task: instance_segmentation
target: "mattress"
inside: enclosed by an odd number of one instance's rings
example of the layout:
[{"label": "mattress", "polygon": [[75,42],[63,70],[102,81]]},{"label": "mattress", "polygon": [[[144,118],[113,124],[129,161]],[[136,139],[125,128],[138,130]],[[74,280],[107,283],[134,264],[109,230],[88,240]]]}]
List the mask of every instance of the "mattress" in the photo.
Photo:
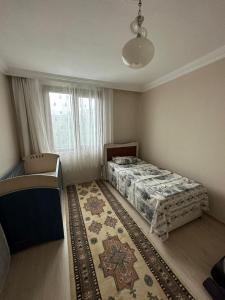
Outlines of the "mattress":
[{"label": "mattress", "polygon": [[183,220],[192,219],[192,216],[197,216],[196,211],[207,211],[209,207],[207,191],[205,187],[199,183],[195,181],[180,175],[145,162],[139,159],[136,164],[120,165],[108,161],[107,172],[107,179],[137,210],[151,225],[151,231],[156,233],[160,238],[164,240],[168,238],[169,228],[174,227],[174,223],[178,223],[183,224]]}]

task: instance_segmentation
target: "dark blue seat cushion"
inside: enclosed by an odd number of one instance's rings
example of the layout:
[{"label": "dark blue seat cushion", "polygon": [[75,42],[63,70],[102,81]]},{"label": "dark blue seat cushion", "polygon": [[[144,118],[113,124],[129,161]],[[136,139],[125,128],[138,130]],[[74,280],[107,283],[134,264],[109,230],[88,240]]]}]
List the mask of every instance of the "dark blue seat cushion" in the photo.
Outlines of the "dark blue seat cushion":
[{"label": "dark blue seat cushion", "polygon": [[8,194],[0,197],[0,222],[4,231],[11,253],[14,253],[28,247],[49,241],[60,239],[64,237],[60,198],[60,193],[59,189],[40,188],[34,189],[23,190]]}]

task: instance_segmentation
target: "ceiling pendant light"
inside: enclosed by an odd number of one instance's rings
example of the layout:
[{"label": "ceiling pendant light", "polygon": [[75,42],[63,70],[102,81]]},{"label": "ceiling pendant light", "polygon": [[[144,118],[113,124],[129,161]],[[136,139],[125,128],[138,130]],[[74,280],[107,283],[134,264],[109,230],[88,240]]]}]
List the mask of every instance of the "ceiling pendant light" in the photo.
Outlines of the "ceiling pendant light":
[{"label": "ceiling pendant light", "polygon": [[147,32],[146,28],[142,27],[142,26],[144,19],[144,15],[143,17],[141,10],[142,6],[142,2],[143,1],[139,0],[138,5],[139,8],[138,15],[135,19],[130,25],[131,32],[136,35],[136,37],[128,41],[123,48],[122,53],[122,59],[125,65],[126,65],[132,68],[141,68],[147,65],[152,59],[154,55],[154,46],[152,42],[148,39],[147,38]]}]

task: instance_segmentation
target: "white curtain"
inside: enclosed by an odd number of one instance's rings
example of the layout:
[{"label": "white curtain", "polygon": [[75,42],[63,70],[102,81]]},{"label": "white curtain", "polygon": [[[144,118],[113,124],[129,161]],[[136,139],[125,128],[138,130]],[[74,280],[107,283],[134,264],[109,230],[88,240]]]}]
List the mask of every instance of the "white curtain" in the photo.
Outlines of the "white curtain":
[{"label": "white curtain", "polygon": [[65,183],[84,182],[100,177],[103,162],[103,150],[104,144],[113,142],[113,91],[110,89],[98,88],[91,86],[84,86],[80,87],[70,86],[61,87],[55,86],[40,86],[38,80],[14,77],[12,77],[12,88],[18,124],[18,129],[20,137],[21,151],[23,156],[39,152],[52,152],[59,153],[62,163],[64,178]]},{"label": "white curtain", "polygon": [[43,98],[40,92],[40,88],[38,80],[16,77],[12,77],[11,80],[13,96],[14,103],[16,112],[18,133],[19,135],[20,148],[22,156],[26,156],[32,153],[46,152],[50,152],[53,150],[50,136],[48,136],[47,127],[47,121],[44,108]]},{"label": "white curtain", "polygon": [[101,170],[103,163],[103,150],[104,144],[112,142],[113,138],[112,126],[113,100],[113,91],[108,89],[89,87],[67,87],[63,88],[55,87],[44,87],[43,92],[45,103],[49,103],[52,123],[53,139],[54,148],[55,152],[59,153],[61,158],[64,176],[64,180],[68,183],[79,182],[91,180],[100,176]]}]

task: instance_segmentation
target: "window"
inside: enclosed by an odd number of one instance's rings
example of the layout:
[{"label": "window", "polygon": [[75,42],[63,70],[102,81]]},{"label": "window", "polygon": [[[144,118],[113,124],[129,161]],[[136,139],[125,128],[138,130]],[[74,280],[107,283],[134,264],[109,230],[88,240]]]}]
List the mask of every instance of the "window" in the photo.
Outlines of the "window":
[{"label": "window", "polygon": [[71,94],[67,93],[49,92],[50,105],[52,122],[53,131],[54,147],[56,151],[61,151],[65,152],[74,150],[75,138],[74,134],[79,135],[79,146],[84,149],[90,147],[93,143],[93,139],[96,135],[96,131],[97,127],[96,122],[96,103],[95,99],[80,97],[78,99],[78,113],[74,112],[73,100]]}]

